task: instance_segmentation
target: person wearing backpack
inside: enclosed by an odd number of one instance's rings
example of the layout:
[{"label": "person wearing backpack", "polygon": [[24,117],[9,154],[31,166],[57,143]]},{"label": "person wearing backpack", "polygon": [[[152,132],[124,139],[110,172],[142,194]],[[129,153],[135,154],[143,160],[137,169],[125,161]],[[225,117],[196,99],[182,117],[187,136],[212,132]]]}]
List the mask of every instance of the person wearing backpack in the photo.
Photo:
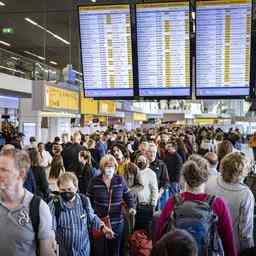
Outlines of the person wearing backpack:
[{"label": "person wearing backpack", "polygon": [[182,173],[185,183],[185,192],[176,195],[168,200],[168,201],[160,216],[159,220],[156,226],[156,240],[158,240],[166,233],[176,228],[187,230],[195,239],[197,241],[198,251],[198,256],[206,256],[219,255],[236,256],[237,253],[233,236],[232,223],[230,212],[226,203],[223,198],[209,195],[205,193],[205,183],[207,182],[209,174],[209,165],[207,160],[197,155],[192,155],[189,160],[184,164]]},{"label": "person wearing backpack", "polygon": [[0,231],[1,229],[0,241],[1,255],[6,256],[56,256],[56,251],[54,236],[52,229],[52,217],[48,206],[40,197],[35,196],[23,187],[23,185],[27,172],[30,167],[30,160],[28,155],[25,151],[15,150],[10,154],[0,154]]},{"label": "person wearing backpack", "polygon": [[56,239],[59,246],[60,256],[90,256],[91,254],[90,234],[93,228],[100,230],[111,240],[114,236],[113,231],[106,226],[97,216],[91,206],[89,198],[81,194],[77,193],[78,189],[78,180],[74,173],[66,172],[58,178],[57,184],[60,192],[60,196],[52,200],[49,204],[53,218],[53,228],[56,234]]}]

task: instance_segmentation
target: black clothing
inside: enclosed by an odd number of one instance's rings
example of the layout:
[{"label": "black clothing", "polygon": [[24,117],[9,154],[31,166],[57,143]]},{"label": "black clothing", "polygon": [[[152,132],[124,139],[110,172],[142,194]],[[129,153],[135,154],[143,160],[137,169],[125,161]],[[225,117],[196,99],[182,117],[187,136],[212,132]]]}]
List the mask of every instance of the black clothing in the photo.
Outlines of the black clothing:
[{"label": "black clothing", "polygon": [[169,176],[170,182],[175,182],[179,183],[180,181],[181,174],[181,170],[183,162],[182,159],[179,154],[175,152],[176,153],[168,153],[164,159],[164,161],[166,165],[168,170],[168,174]]},{"label": "black clothing", "polygon": [[80,163],[79,169],[78,169],[76,174],[78,178],[79,183],[78,184],[79,188],[79,192],[82,194],[86,195],[88,186],[92,178],[96,176],[97,174],[95,168],[89,165],[85,165],[85,166]]},{"label": "black clothing", "polygon": [[62,152],[62,154],[64,165],[66,171],[73,171],[69,168],[74,164],[79,164],[79,152],[83,150],[83,146],[77,143],[75,143],[71,145],[70,146],[65,148]]},{"label": "black clothing", "polygon": [[39,166],[33,166],[31,167],[35,180],[36,184],[36,188],[35,195],[39,196],[45,200],[47,200],[49,196],[49,186],[44,168],[43,168]]},{"label": "black clothing", "polygon": [[47,142],[45,145],[45,150],[49,152],[51,155],[52,156],[53,156],[52,147],[52,143],[51,142]]},{"label": "black clothing", "polygon": [[181,150],[177,150],[178,155],[180,156],[183,162],[184,163],[187,159],[187,155],[185,151]]},{"label": "black clothing", "polygon": [[168,187],[169,181],[169,177],[167,167],[165,163],[161,160],[156,159],[154,162],[151,162],[149,168],[151,168],[156,174],[158,182],[158,185],[159,189]]},{"label": "black clothing", "polygon": [[97,156],[96,150],[93,148],[87,150],[91,153],[91,158],[92,166],[97,169],[99,169],[99,164],[96,160]]}]

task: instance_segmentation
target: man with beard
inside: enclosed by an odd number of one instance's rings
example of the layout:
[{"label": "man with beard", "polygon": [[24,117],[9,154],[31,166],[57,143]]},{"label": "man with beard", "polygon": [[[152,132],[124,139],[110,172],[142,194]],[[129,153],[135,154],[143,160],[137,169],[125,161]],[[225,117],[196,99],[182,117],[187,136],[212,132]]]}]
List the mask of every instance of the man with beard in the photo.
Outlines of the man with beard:
[{"label": "man with beard", "polygon": [[[0,229],[4,232],[0,237],[0,241],[1,255],[16,256],[37,256],[52,256],[56,255],[55,250],[56,246],[52,229],[52,217],[48,206],[44,201],[37,197],[24,188],[23,184],[30,166],[30,160],[28,154],[23,151],[15,151],[11,154],[5,155],[1,154],[0,158]],[[39,220],[35,221],[35,216],[38,216]],[[38,225],[35,225],[36,221]]]}]

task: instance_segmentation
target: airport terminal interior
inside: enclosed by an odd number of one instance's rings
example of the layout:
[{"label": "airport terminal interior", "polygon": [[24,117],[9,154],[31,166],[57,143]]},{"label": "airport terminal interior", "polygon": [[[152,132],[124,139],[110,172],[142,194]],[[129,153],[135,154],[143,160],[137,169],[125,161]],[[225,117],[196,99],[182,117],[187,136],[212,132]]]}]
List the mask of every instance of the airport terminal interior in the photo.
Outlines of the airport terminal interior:
[{"label": "airport terminal interior", "polygon": [[256,0],[0,0],[0,256],[256,256],[256,73]]}]

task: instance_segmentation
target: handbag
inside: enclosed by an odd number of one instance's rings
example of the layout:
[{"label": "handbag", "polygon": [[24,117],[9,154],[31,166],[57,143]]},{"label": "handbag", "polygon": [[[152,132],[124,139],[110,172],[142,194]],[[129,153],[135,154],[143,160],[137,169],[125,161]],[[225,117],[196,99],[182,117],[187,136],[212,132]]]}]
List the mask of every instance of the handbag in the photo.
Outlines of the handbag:
[{"label": "handbag", "polygon": [[[112,189],[110,189],[109,196],[108,212],[106,217],[101,218],[101,220],[105,225],[106,226],[111,229],[112,229],[109,215],[111,206],[112,196]],[[92,230],[92,234],[94,239],[98,239],[102,237],[103,235],[104,237],[104,234],[101,228],[100,230],[93,228]]]}]

